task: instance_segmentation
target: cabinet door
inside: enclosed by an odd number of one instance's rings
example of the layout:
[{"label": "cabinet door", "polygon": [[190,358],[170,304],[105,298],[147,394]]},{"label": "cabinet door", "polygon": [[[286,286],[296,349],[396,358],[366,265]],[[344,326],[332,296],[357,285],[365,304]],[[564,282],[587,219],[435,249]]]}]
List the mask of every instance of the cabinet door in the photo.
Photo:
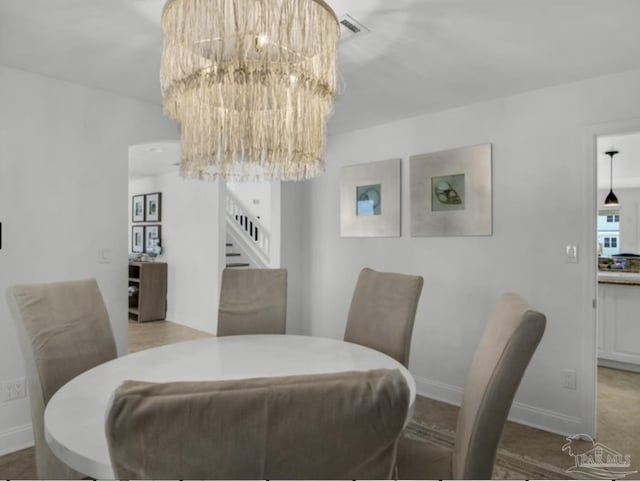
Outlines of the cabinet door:
[{"label": "cabinet door", "polygon": [[640,286],[616,285],[614,292],[614,306],[612,323],[613,327],[612,340],[612,353],[615,359],[619,361],[640,364]]}]

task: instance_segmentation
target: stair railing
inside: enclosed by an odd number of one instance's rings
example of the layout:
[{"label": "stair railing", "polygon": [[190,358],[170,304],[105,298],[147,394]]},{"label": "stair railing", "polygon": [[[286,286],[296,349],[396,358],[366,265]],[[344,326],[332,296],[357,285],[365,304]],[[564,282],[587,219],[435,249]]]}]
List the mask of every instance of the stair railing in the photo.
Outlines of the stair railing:
[{"label": "stair railing", "polygon": [[226,196],[226,211],[228,224],[231,225],[236,233],[240,234],[245,243],[262,259],[265,265],[269,265],[271,242],[270,234],[268,230],[250,211],[244,204],[231,190],[227,189]]}]

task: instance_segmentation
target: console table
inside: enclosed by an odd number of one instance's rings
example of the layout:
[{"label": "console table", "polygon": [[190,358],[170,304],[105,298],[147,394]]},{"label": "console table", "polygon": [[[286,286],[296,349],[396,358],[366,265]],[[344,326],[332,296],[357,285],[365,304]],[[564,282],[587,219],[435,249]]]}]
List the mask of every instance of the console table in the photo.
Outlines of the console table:
[{"label": "console table", "polygon": [[141,322],[165,319],[166,315],[167,277],[167,264],[162,262],[129,262],[129,318]]}]

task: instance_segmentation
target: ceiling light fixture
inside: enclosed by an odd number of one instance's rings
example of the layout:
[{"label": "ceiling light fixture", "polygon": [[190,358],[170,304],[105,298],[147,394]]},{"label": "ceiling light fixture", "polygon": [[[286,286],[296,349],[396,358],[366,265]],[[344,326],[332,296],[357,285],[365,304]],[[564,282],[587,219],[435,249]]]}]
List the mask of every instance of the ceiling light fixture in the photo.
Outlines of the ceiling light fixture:
[{"label": "ceiling light fixture", "polygon": [[181,176],[198,179],[271,180],[303,180],[317,176],[324,171],[327,118],[331,111],[336,91],[336,53],[340,32],[337,16],[323,0],[168,0],[161,17],[164,39],[161,73],[163,105],[166,112],[181,124]]},{"label": "ceiling light fixture", "polygon": [[618,154],[620,152],[616,150],[611,150],[604,153],[610,156],[610,191],[605,200],[604,204],[608,206],[615,206],[619,205],[618,200],[612,189],[612,167],[613,159],[614,155]]}]

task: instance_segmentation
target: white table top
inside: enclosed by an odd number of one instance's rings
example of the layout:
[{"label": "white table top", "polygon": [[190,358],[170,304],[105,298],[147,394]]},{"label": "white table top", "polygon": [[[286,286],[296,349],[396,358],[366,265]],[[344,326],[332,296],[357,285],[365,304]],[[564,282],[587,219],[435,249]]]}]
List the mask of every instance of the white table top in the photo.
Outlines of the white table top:
[{"label": "white table top", "polygon": [[368,370],[383,368],[399,369],[405,377],[410,389],[411,413],[416,393],[415,381],[409,372],[397,361],[377,351],[358,345],[333,339],[288,335],[254,335],[214,338],[184,342],[151,349],[127,355],[93,368],[70,381],[53,396],[46,407],[44,418],[46,439],[54,454],[73,469],[96,479],[115,479],[111,466],[104,427],[107,407],[113,392],[123,381],[127,379],[156,382],[244,379],[258,377],[268,377]]}]

